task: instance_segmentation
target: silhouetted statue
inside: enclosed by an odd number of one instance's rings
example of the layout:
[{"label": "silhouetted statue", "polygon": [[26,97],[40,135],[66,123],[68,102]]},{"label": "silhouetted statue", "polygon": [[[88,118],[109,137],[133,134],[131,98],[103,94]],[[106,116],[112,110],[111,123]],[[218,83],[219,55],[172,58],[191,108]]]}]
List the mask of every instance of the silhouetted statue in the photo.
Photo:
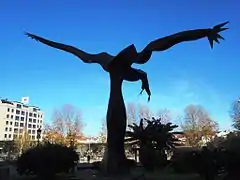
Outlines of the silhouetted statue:
[{"label": "silhouetted statue", "polygon": [[109,72],[110,78],[110,95],[107,114],[107,130],[108,128],[107,146],[103,161],[105,169],[108,173],[115,173],[124,170],[126,159],[124,151],[124,140],[126,128],[126,111],[122,93],[122,84],[123,80],[135,82],[134,81],[142,80],[142,91],[146,91],[148,95],[148,100],[150,100],[151,93],[149,87],[147,75],[144,71],[130,67],[133,63],[140,64],[146,63],[150,59],[153,52],[166,50],[179,43],[183,42],[196,40],[207,37],[213,49],[213,41],[219,43],[219,39],[225,39],[218,33],[227,29],[222,27],[228,23],[227,21],[212,28],[204,29],[190,30],[181,32],[155,40],[151,42],[140,52],[138,52],[133,44],[124,49],[115,56],[108,54],[110,53],[104,52],[95,54],[91,54],[72,46],[51,41],[27,32],[26,35],[44,44],[70,53],[76,56],[84,62],[87,63],[99,63],[105,71]]}]

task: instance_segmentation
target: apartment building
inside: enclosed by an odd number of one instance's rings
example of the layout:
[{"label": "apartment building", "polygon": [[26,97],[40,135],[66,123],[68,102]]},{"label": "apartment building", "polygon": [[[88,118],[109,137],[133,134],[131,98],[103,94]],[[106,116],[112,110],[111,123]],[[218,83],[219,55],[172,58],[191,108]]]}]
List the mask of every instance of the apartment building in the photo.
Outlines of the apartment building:
[{"label": "apartment building", "polygon": [[1,99],[0,102],[0,141],[8,141],[12,140],[16,138],[21,138],[25,132],[27,132],[30,138],[30,140],[37,140],[37,130],[43,128],[44,113],[41,111],[39,107],[26,105],[20,102],[14,101],[10,101],[6,99]]}]

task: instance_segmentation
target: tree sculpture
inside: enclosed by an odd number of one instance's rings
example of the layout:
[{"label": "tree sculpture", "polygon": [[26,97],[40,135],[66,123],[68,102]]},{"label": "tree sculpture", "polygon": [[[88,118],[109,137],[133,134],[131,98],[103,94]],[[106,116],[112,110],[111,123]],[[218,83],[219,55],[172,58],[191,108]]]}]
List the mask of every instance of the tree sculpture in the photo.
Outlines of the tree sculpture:
[{"label": "tree sculpture", "polygon": [[133,63],[140,64],[146,63],[150,59],[153,52],[166,50],[179,43],[183,42],[196,40],[207,37],[213,49],[213,41],[219,43],[219,39],[224,39],[219,33],[227,29],[223,27],[227,22],[221,24],[217,25],[212,28],[200,29],[184,31],[152,41],[140,52],[138,52],[133,44],[127,47],[115,56],[111,55],[106,52],[95,54],[91,54],[72,46],[59,43],[28,33],[26,35],[44,44],[70,53],[76,56],[84,62],[87,63],[97,63],[101,65],[103,69],[109,73],[110,79],[110,95],[107,113],[107,128],[108,132],[107,141],[107,145],[105,155],[103,162],[105,169],[108,173],[113,173],[120,172],[125,169],[126,159],[124,151],[124,140],[126,128],[126,111],[122,93],[122,86],[123,80],[130,81],[135,81],[142,80],[142,89],[141,93],[145,90],[148,95],[148,101],[150,100],[151,92],[149,86],[147,75],[144,71],[130,67]]}]

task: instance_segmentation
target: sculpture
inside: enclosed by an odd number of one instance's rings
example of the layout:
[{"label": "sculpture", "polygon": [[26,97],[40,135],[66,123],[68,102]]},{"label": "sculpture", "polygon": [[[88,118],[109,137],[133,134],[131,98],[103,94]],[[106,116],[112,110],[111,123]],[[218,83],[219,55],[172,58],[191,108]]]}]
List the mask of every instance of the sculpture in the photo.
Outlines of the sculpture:
[{"label": "sculpture", "polygon": [[108,173],[122,172],[122,170],[126,169],[126,159],[124,151],[124,140],[126,128],[126,111],[122,93],[122,84],[123,80],[132,81],[142,80],[142,91],[146,91],[148,95],[148,100],[150,100],[151,92],[149,86],[147,75],[144,71],[130,67],[133,63],[140,64],[144,64],[150,59],[153,52],[156,51],[164,51],[181,42],[197,40],[206,37],[208,38],[211,48],[213,48],[214,41],[219,43],[219,39],[224,39],[219,33],[229,28],[222,27],[229,22],[226,22],[221,24],[217,25],[212,28],[191,30],[181,32],[155,40],[149,43],[141,52],[137,52],[135,47],[133,44],[127,47],[115,56],[111,55],[106,52],[95,54],[87,53],[75,47],[59,43],[28,33],[26,35],[44,44],[70,53],[76,56],[86,63],[97,63],[101,65],[103,69],[109,73],[110,77],[110,95],[107,113],[107,127],[108,131],[106,152],[103,161],[105,169]]}]

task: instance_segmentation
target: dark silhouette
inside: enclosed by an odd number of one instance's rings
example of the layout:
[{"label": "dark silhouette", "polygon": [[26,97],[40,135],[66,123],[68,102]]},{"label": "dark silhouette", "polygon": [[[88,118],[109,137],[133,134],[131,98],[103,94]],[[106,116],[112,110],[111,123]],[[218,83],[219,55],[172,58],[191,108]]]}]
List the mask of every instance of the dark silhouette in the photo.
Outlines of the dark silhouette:
[{"label": "dark silhouette", "polygon": [[144,71],[130,67],[133,63],[140,64],[146,63],[150,58],[153,52],[166,50],[179,43],[183,42],[196,40],[207,37],[213,49],[213,41],[219,43],[219,39],[224,39],[219,33],[229,28],[222,28],[229,22],[226,22],[221,24],[217,25],[212,28],[191,30],[181,32],[155,40],[149,43],[141,52],[137,52],[135,47],[133,44],[127,47],[115,56],[111,55],[106,52],[95,54],[91,54],[72,46],[59,43],[28,33],[26,35],[44,44],[70,53],[76,56],[86,63],[99,63],[105,71],[109,72],[110,78],[110,95],[107,114],[107,130],[108,128],[107,146],[103,162],[105,171],[109,173],[116,173],[125,170],[126,159],[124,151],[124,140],[126,128],[126,111],[122,93],[122,84],[123,80],[132,81],[142,80],[142,91],[146,91],[148,95],[148,100],[150,100],[151,92],[149,87],[147,75]]},{"label": "dark silhouette", "polygon": [[87,155],[87,162],[90,163],[90,159],[91,159],[90,155]]}]

